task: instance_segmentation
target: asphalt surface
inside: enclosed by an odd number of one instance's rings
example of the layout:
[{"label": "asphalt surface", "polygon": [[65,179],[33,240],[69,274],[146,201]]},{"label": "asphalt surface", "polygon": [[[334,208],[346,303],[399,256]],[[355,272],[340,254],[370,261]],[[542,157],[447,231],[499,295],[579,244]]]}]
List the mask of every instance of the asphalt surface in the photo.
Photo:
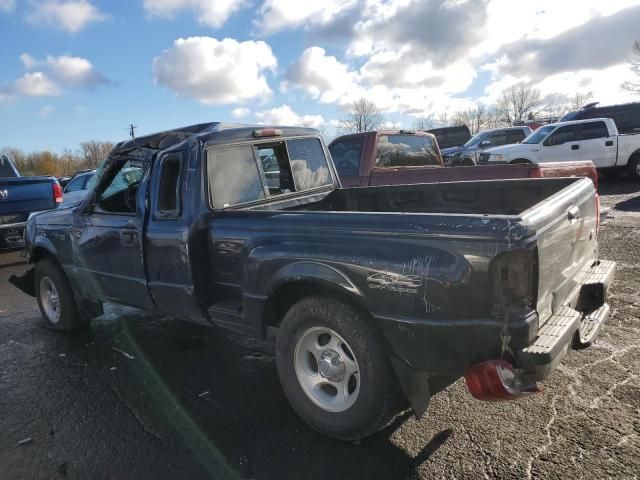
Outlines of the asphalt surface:
[{"label": "asphalt surface", "polygon": [[112,307],[86,331],[72,335],[56,333],[43,326],[34,299],[15,290],[6,280],[11,273],[24,271],[23,261],[17,253],[0,253],[0,479],[74,478],[115,479],[249,478],[253,479],[350,478],[639,478],[640,468],[640,184],[636,182],[601,183],[602,202],[611,212],[600,233],[601,257],[619,262],[610,300],[613,314],[596,344],[583,351],[571,351],[537,396],[519,402],[485,403],[473,400],[461,380],[433,398],[422,421],[403,414],[382,432],[359,444],[340,443],[309,430],[293,413],[278,385],[272,341],[254,342],[213,329],[169,319],[159,319],[131,310]]}]

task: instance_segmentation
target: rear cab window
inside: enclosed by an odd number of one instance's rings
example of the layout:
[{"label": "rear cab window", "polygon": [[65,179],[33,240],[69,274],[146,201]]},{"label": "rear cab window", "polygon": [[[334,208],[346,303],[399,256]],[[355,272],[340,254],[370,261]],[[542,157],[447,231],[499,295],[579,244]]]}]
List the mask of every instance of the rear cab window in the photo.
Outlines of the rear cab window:
[{"label": "rear cab window", "polygon": [[381,134],[378,136],[377,155],[375,166],[380,168],[422,166],[440,166],[437,149],[434,139],[430,136],[414,135],[392,134]]},{"label": "rear cab window", "polygon": [[588,140],[608,137],[608,130],[605,122],[601,121],[595,122],[590,122],[582,124],[582,140]]},{"label": "rear cab window", "polygon": [[257,202],[333,185],[333,179],[323,147],[318,137],[309,138],[297,138],[215,147],[207,149],[207,173],[209,188],[210,206],[215,209],[220,209]]},{"label": "rear cab window", "polygon": [[340,176],[359,176],[364,141],[364,137],[359,136],[357,137],[347,138],[334,142],[329,148],[333,162]]},{"label": "rear cab window", "polygon": [[8,157],[4,155],[0,155],[0,178],[16,177],[16,174],[10,162]]}]

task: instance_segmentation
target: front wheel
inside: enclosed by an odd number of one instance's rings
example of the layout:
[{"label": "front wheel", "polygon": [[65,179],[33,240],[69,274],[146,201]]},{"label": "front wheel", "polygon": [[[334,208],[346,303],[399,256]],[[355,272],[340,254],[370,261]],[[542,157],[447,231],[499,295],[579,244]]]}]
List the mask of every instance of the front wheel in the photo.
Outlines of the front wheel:
[{"label": "front wheel", "polygon": [[277,343],[277,364],[280,381],[286,395],[296,412],[308,425],[326,435],[343,440],[358,440],[373,434],[389,422],[400,404],[399,398],[400,392],[381,339],[367,317],[355,307],[331,297],[315,296],[300,300],[285,314]]},{"label": "front wheel", "polygon": [[35,292],[41,314],[48,326],[56,330],[67,331],[75,330],[85,327],[89,324],[89,319],[78,312],[72,288],[64,272],[58,264],[50,259],[44,259],[37,262],[35,276]]}]

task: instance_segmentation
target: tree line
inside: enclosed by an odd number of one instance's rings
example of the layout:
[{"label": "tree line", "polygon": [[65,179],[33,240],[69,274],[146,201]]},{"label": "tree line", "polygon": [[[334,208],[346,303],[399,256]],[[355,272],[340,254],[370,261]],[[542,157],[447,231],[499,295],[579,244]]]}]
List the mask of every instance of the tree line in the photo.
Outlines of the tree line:
[{"label": "tree line", "polygon": [[114,147],[114,143],[105,141],[92,140],[81,143],[77,150],[65,149],[60,154],[45,150],[26,153],[21,149],[10,147],[0,149],[10,156],[20,174],[24,176],[37,175],[49,175],[59,177],[72,175],[79,170],[96,168],[99,162],[105,159]]},{"label": "tree line", "polygon": [[[543,116],[556,120],[568,112],[582,108],[593,96],[592,92],[579,92],[569,99],[559,95],[551,95],[543,99],[540,91],[526,84],[518,84],[504,90],[500,96],[494,104],[479,103],[465,110],[456,111],[452,113],[446,112],[436,113],[419,116],[413,120],[412,127],[417,130],[429,130],[435,128],[465,125],[469,127],[472,135],[483,130],[507,126],[522,125],[527,121]],[[361,97],[352,103],[347,113],[341,122],[340,129],[346,132],[355,133],[378,129],[384,124],[385,119],[384,115],[374,102]]]}]

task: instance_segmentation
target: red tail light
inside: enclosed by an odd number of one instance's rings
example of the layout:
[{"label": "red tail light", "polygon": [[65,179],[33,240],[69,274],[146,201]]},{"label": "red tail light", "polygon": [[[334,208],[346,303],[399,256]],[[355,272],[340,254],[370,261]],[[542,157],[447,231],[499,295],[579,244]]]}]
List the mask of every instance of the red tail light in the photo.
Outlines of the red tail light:
[{"label": "red tail light", "polygon": [[490,360],[471,367],[466,371],[464,376],[467,387],[474,398],[485,401],[491,401],[512,400],[540,392],[538,387],[535,382],[532,382],[516,373],[513,369],[512,365],[503,360]]},{"label": "red tail light", "polygon": [[56,204],[58,204],[62,203],[63,199],[63,193],[62,189],[60,185],[57,181],[53,181],[55,182],[52,184],[54,200]]}]

